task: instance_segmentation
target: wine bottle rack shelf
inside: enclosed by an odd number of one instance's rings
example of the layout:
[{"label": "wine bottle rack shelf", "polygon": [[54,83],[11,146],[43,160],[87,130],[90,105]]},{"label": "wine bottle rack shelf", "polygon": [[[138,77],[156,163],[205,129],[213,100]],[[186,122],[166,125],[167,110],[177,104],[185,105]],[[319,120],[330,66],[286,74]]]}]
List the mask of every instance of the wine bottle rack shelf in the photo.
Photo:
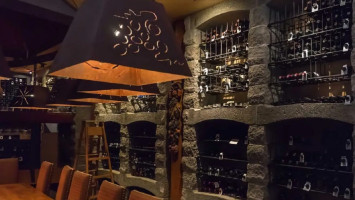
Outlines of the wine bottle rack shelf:
[{"label": "wine bottle rack shelf", "polygon": [[[105,122],[105,129],[109,151],[111,161],[112,169],[115,170],[119,170],[120,166],[120,162],[119,155],[121,146],[120,139],[120,124],[116,123],[117,122],[107,121],[109,122]],[[108,169],[108,164],[107,162],[103,162],[103,167],[106,169]]]},{"label": "wine bottle rack shelf", "polygon": [[[201,73],[199,77],[199,89],[200,97],[205,100],[204,107],[214,104],[235,103],[242,105],[247,102],[247,93],[249,86],[249,82],[248,73],[249,67],[247,62],[249,46],[248,45],[249,21],[237,19],[233,22],[229,22],[224,25],[219,25],[201,32],[201,39],[202,43],[199,45],[200,51],[200,62],[202,66]],[[221,99],[222,96],[227,94],[233,96],[231,100],[227,102]],[[210,100],[215,102],[211,104]]]},{"label": "wine bottle rack shelf", "polygon": [[353,164],[352,125],[334,121],[317,119],[309,120],[293,120],[286,123],[274,125],[270,129],[271,139],[272,141],[269,146],[272,163],[270,164],[271,188],[272,199],[283,200],[304,199],[312,200],[349,199],[353,199],[353,192],[352,188],[353,178],[352,166]]},{"label": "wine bottle rack shelf", "polygon": [[130,165],[131,173],[134,176],[147,177],[145,178],[155,179],[155,170],[156,166],[155,161],[155,156],[156,150],[155,152],[156,132],[156,124],[144,121],[138,121],[140,122],[135,122],[128,125],[129,137],[130,142],[129,155],[129,161]]},{"label": "wine bottle rack shelf", "polygon": [[245,199],[247,190],[246,174],[248,161],[246,159],[246,154],[248,142],[247,136],[248,126],[243,124],[232,122],[225,120],[216,120],[213,122],[201,122],[196,125],[197,136],[197,141],[199,152],[197,159],[198,167],[196,174],[198,181],[198,188],[199,192],[215,193],[241,199]]},{"label": "wine bottle rack shelf", "polygon": [[277,101],[273,105],[282,105],[300,103],[341,103],[350,104],[353,99],[351,95],[351,81],[352,69],[350,60],[350,56],[352,48],[352,35],[351,31],[352,23],[352,0],[346,0],[328,1],[326,0],[298,0],[300,1],[285,2],[284,9],[273,10],[271,14],[272,22],[268,25],[271,31],[270,58],[271,82]]}]

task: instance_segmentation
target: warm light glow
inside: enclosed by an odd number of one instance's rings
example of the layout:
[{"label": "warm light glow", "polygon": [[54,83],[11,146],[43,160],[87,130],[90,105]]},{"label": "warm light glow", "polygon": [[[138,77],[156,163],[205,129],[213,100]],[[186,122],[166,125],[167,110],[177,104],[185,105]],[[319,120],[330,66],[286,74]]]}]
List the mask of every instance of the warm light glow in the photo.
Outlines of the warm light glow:
[{"label": "warm light glow", "polygon": [[52,108],[37,107],[11,107],[9,108],[20,109],[35,110],[51,110]]},{"label": "warm light glow", "polygon": [[10,80],[12,78],[2,77],[0,75],[0,80]]},{"label": "warm light glow", "polygon": [[111,100],[104,99],[94,98],[83,98],[81,99],[68,99],[68,101],[80,102],[95,103],[119,103],[123,101]]},{"label": "warm light glow", "polygon": [[66,77],[68,78],[90,80],[95,81],[112,83],[138,86],[165,82],[173,80],[179,80],[189,78],[189,76],[179,75],[167,73],[148,70],[135,68],[120,65],[118,66],[114,64],[110,63],[103,63],[93,60],[88,60],[90,61],[83,62],[54,72],[49,75],[53,76]]},{"label": "warm light glow", "polygon": [[78,91],[82,93],[95,94],[103,95],[116,96],[132,96],[149,95],[156,95],[155,93],[151,93],[140,91],[136,91],[121,89],[107,89],[109,90],[104,90],[86,91]]},{"label": "warm light glow", "polygon": [[56,107],[91,107],[91,105],[82,105],[68,104],[48,104],[45,106]]}]

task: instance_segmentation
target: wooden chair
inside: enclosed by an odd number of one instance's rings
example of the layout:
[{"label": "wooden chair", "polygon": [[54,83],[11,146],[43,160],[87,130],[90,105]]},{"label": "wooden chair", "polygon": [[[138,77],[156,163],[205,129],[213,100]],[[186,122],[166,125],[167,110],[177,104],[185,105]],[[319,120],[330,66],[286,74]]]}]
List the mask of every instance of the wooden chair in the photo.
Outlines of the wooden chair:
[{"label": "wooden chair", "polygon": [[123,187],[107,181],[106,180],[102,182],[98,195],[97,200],[124,200],[125,198],[125,188]]},{"label": "wooden chair", "polygon": [[92,177],[90,174],[82,173],[84,172],[75,171],[73,176],[69,192],[68,200],[87,200],[88,196],[89,189],[91,182]]},{"label": "wooden chair", "polygon": [[18,181],[18,159],[16,158],[10,158],[6,159],[0,159],[0,184],[10,184],[17,183]]},{"label": "wooden chair", "polygon": [[52,163],[45,161],[43,163],[42,161],[41,167],[39,171],[39,173],[36,184],[36,188],[39,192],[40,191],[45,194],[48,194],[50,185],[53,168],[53,163]]},{"label": "wooden chair", "polygon": [[59,181],[59,183],[56,195],[56,200],[66,200],[68,197],[70,185],[74,170],[70,167],[68,166],[64,166],[61,173]]},{"label": "wooden chair", "polygon": [[160,198],[153,196],[140,192],[136,190],[132,190],[134,191],[131,191],[129,198],[129,200],[162,200],[162,198]]}]

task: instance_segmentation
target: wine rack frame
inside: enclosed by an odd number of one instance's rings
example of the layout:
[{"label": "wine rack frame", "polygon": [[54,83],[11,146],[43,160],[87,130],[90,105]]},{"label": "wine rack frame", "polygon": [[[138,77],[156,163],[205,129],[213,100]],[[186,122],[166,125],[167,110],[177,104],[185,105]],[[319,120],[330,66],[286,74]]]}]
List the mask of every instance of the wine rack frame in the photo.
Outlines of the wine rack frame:
[{"label": "wine rack frame", "polygon": [[[200,62],[202,66],[201,73],[199,77],[199,92],[201,98],[205,98],[207,94],[213,95],[228,94],[240,94],[234,96],[234,101],[223,102],[223,100],[218,100],[212,105],[215,107],[219,107],[223,106],[228,107],[243,107],[247,106],[246,98],[247,94],[249,81],[248,76],[248,71],[249,67],[247,63],[249,46],[248,45],[249,21],[245,19],[241,20],[236,20],[236,21],[205,30],[200,32],[201,42],[199,45],[200,49]],[[205,105],[206,108],[211,105]]]},{"label": "wine rack frame", "polygon": [[128,125],[129,136],[130,142],[129,154],[131,173],[134,176],[147,177],[145,178],[155,179],[155,168],[156,170],[155,157],[156,152],[155,149],[155,143],[157,139],[155,135],[156,135],[156,124],[151,123],[146,121],[141,121],[139,122],[135,122]]},{"label": "wine rack frame", "polygon": [[[318,199],[353,199],[353,174],[352,170],[353,162],[353,137],[352,139],[353,125],[331,120],[319,119],[304,119],[302,120],[289,120],[285,122],[279,122],[268,126],[268,132],[270,140],[269,147],[271,157],[270,170],[270,177],[271,199],[288,200],[307,198],[311,200]],[[350,196],[344,197],[345,191],[348,190]],[[342,160],[344,155],[346,159],[346,167]]]},{"label": "wine rack frame", "polygon": [[197,160],[198,164],[197,173],[198,188],[199,192],[213,193],[226,196],[230,196],[234,198],[246,199],[247,189],[246,175],[248,162],[246,156],[248,141],[247,133],[249,127],[245,124],[224,120],[207,120],[199,123],[195,125],[197,134],[197,142],[199,153]]},{"label": "wine rack frame", "polygon": [[[352,48],[351,34],[352,20],[352,0],[346,0],[334,1],[335,4],[328,4],[326,0],[313,1],[313,7],[307,10],[307,1],[301,0],[296,3],[293,1],[285,4],[284,11],[276,12],[272,17],[275,21],[268,25],[272,34],[270,48],[270,62],[269,64],[272,75],[270,84],[275,88],[279,101],[274,104],[279,105],[299,103],[344,103],[348,104],[352,101],[350,81],[351,81],[352,69],[350,59],[350,55]],[[313,92],[302,92],[302,87],[306,85],[310,88],[313,88],[309,85],[316,85],[321,89],[316,90],[314,86]],[[335,65],[342,65],[343,67],[337,70]],[[295,71],[295,68],[302,69],[300,73]],[[329,87],[329,94],[325,91],[327,86]],[[303,94],[299,96],[294,93]],[[282,12],[284,13],[282,17],[280,16]],[[333,63],[338,60],[338,63]]]},{"label": "wine rack frame", "polygon": [[[106,122],[105,123],[105,129],[108,147],[111,160],[112,169],[115,170],[119,170],[120,166],[120,162],[119,155],[121,147],[120,127],[121,125],[116,122],[108,121]],[[104,166],[102,166],[106,169],[108,169],[108,165]]]}]

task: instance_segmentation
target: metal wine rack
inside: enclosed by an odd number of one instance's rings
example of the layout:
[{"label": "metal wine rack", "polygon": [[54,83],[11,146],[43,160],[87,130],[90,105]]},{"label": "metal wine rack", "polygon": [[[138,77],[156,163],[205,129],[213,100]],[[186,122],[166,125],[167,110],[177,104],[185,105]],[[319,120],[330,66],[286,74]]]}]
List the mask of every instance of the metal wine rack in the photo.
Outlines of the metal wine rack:
[{"label": "metal wine rack", "polygon": [[[223,120],[215,120],[214,123],[208,122],[203,122],[197,125],[199,155],[197,159],[198,165],[197,173],[198,189],[200,192],[213,193],[228,196],[239,199],[246,199],[248,184],[246,181],[247,163],[248,164],[246,152],[247,152],[248,140],[247,133],[248,127],[247,125],[228,122]],[[238,130],[237,133],[230,130]]]},{"label": "metal wine rack", "polygon": [[[351,94],[350,80],[352,69],[350,61],[350,54],[352,47],[351,35],[352,15],[352,0],[300,0],[287,3],[282,11],[275,11],[270,15],[275,21],[268,25],[272,33],[270,48],[270,66],[272,74],[271,84],[275,87],[276,94],[280,100],[275,104],[310,103],[316,103],[320,102],[333,103],[344,103],[349,104],[352,100]],[[304,88],[298,90],[295,88]]]},{"label": "metal wine rack", "polygon": [[[248,45],[248,34],[249,22],[246,20],[239,20],[239,19],[234,22],[223,25],[217,26],[208,30],[201,32],[200,57],[200,62],[202,65],[201,73],[199,77],[199,92],[202,98],[206,96],[206,94],[212,94],[216,95],[220,94],[239,93],[243,93],[246,97],[249,83],[248,74],[248,69],[249,67],[247,62],[249,46]],[[239,99],[240,103],[245,101]],[[235,104],[239,106],[242,104]]]},{"label": "metal wine rack", "polygon": [[156,129],[156,124],[144,121],[135,122],[128,125],[130,143],[129,154],[131,174],[134,176],[147,177],[145,178],[155,179],[155,170],[156,166],[155,161],[155,156],[156,152],[155,149],[156,135],[155,137]]}]

